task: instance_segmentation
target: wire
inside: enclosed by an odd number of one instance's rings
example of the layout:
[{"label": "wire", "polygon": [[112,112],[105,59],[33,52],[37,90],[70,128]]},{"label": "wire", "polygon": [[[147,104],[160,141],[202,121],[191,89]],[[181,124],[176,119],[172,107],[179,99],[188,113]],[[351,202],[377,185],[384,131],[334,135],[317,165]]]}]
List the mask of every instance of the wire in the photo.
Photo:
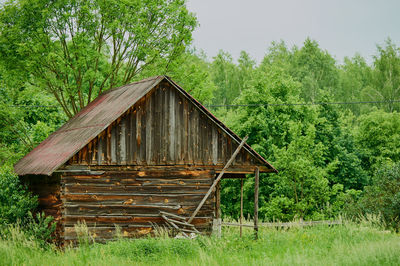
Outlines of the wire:
[{"label": "wire", "polygon": [[238,104],[218,105],[207,105],[204,107],[247,107],[268,106],[292,106],[313,105],[340,105],[361,104],[366,104],[387,103],[400,103],[400,100],[394,100],[392,101],[369,101],[349,102],[322,102],[302,103],[285,103],[267,104],[269,103],[263,104]]},{"label": "wire", "polygon": [[8,107],[15,108],[58,108],[58,106],[54,106],[38,105],[8,105]]},{"label": "wire", "polygon": [[[322,102],[300,103],[282,103],[268,104],[270,103],[262,104],[237,104],[205,105],[205,107],[213,108],[214,107],[247,107],[268,106],[294,106],[315,105],[344,105],[365,104],[376,104],[380,103],[384,104],[393,103],[400,103],[400,100],[395,100],[391,101],[369,101],[347,102]],[[8,105],[8,107],[17,108],[58,108],[58,106],[35,105]]]}]

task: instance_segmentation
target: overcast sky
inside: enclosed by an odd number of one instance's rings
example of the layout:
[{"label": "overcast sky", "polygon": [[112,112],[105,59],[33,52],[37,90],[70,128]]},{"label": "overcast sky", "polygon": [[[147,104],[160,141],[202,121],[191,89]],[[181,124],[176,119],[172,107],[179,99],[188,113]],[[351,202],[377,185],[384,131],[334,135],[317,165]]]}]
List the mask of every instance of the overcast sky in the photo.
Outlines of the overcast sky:
[{"label": "overcast sky", "polygon": [[188,0],[187,5],[189,10],[196,14],[200,25],[193,34],[195,47],[204,50],[210,59],[221,49],[232,54],[236,60],[241,50],[245,50],[255,59],[260,62],[272,41],[284,40],[288,46],[296,45],[301,46],[305,39],[309,37],[317,41],[323,49],[328,50],[334,57],[340,61],[346,56],[352,57],[357,51],[370,62],[376,51],[376,44],[382,44],[388,36],[400,47],[400,0],[271,0]]}]

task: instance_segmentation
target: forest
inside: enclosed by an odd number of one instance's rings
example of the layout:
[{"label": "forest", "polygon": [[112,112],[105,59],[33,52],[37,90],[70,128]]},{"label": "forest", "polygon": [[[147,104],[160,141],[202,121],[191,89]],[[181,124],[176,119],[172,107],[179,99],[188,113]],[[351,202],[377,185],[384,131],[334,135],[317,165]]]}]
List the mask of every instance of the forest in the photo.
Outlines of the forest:
[{"label": "forest", "polygon": [[[184,1],[162,1],[163,5],[157,5],[152,1],[104,1],[31,1],[9,1],[1,7],[0,15],[0,224],[8,224],[24,218],[36,203],[19,182],[12,169],[13,164],[21,158],[103,91],[155,75],[168,75],[198,100],[241,137],[249,136],[248,143],[279,170],[278,174],[261,175],[260,182],[259,216],[262,221],[323,220],[344,215],[355,219],[361,215],[373,214],[380,217],[387,228],[398,231],[400,214],[400,49],[389,37],[378,44],[373,58],[365,58],[358,54],[348,58],[336,58],[312,39],[306,38],[302,45],[290,47],[282,40],[267,44],[264,58],[258,63],[244,50],[236,60],[222,48],[218,54],[211,58],[191,45],[193,31],[198,25],[196,17],[186,9]],[[226,180],[222,184],[222,211],[225,218],[238,219],[240,206],[240,180]],[[250,220],[253,212],[254,179],[249,176],[244,183],[244,214]]]}]

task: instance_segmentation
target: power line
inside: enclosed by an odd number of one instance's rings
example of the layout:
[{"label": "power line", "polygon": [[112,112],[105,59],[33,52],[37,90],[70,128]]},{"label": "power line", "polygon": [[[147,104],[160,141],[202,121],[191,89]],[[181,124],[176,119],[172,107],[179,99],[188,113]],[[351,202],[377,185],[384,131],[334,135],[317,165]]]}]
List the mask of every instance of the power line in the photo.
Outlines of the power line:
[{"label": "power line", "polygon": [[[271,103],[259,104],[232,104],[210,105],[205,105],[205,107],[246,107],[269,106],[296,106],[319,105],[344,105],[367,104],[381,104],[396,103],[400,103],[400,100],[394,100],[392,101],[368,101],[346,102],[322,102],[300,103],[275,103],[269,104]],[[15,108],[58,108],[58,106],[36,105],[8,105],[8,107]]]},{"label": "power line", "polygon": [[16,108],[58,108],[58,106],[54,106],[48,105],[50,106],[44,105],[7,105],[7,107]]},{"label": "power line", "polygon": [[321,102],[301,103],[282,103],[268,104],[270,103],[262,104],[237,104],[217,105],[206,105],[206,107],[247,107],[268,106],[293,106],[314,105],[341,105],[362,104],[369,104],[384,103],[388,104],[389,103],[400,103],[400,100],[394,100],[392,101],[368,101],[348,102]]}]

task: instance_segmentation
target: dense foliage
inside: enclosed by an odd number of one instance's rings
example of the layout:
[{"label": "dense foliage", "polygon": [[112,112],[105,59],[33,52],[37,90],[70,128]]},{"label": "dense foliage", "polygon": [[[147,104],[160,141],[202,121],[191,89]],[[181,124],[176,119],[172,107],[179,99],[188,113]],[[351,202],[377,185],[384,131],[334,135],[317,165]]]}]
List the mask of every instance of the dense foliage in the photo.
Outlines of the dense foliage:
[{"label": "dense foliage", "polygon": [[15,223],[19,221],[25,221],[28,216],[29,211],[33,209],[37,206],[37,202],[36,198],[27,193],[16,175],[12,171],[9,167],[2,167],[0,170],[0,226]]},{"label": "dense foliage", "polygon": [[[24,155],[102,91],[115,86],[153,75],[166,74],[178,82],[242,137],[249,135],[248,143],[279,170],[279,174],[263,175],[260,182],[260,217],[265,220],[324,219],[336,216],[346,209],[352,214],[381,212],[390,226],[397,228],[396,202],[377,204],[374,210],[365,204],[379,189],[384,199],[399,196],[384,188],[389,184],[376,182],[393,176],[396,168],[386,170],[400,160],[400,49],[389,39],[379,46],[371,64],[359,54],[339,62],[314,40],[306,39],[301,47],[287,47],[284,42],[272,42],[261,63],[256,63],[246,52],[242,52],[236,62],[230,54],[222,50],[210,60],[202,53],[188,47],[197,19],[187,11],[184,1],[70,1],[20,0],[7,2],[0,11],[0,165],[11,165]],[[238,217],[240,181],[226,179],[222,184],[222,211],[225,216]],[[251,217],[253,210],[253,179],[249,175],[244,184],[245,216]],[[1,176],[0,183],[16,187],[15,192],[18,198],[17,180],[10,172]],[[328,104],[351,102],[355,104]],[[359,205],[349,205],[360,200]]]}]

